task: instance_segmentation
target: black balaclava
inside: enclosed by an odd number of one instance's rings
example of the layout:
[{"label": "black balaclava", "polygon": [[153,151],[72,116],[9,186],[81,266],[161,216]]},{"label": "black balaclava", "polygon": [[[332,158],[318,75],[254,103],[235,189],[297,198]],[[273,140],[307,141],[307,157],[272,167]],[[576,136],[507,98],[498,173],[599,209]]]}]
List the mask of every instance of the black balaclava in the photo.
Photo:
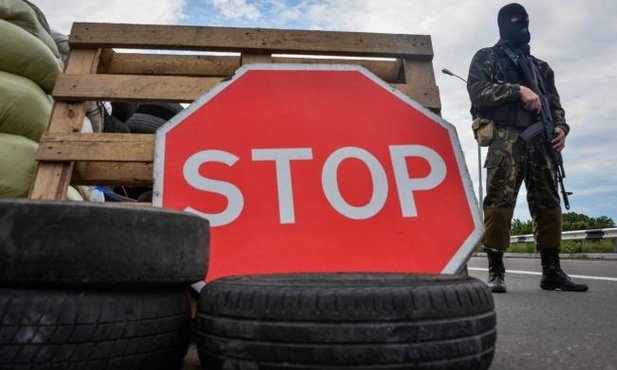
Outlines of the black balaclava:
[{"label": "black balaclava", "polygon": [[[510,41],[516,44],[527,44],[530,40],[530,34],[528,29],[529,23],[528,14],[522,5],[515,3],[511,3],[501,8],[498,14],[498,23],[501,39]],[[512,21],[512,20],[514,16],[518,16],[518,20]]]}]

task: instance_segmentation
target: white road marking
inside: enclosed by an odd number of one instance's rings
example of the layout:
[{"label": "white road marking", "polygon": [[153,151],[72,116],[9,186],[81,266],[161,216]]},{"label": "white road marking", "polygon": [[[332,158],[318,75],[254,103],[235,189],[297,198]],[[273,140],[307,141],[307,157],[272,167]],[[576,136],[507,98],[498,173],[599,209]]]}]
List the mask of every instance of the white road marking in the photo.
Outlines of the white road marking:
[{"label": "white road marking", "polygon": [[[580,275],[568,275],[572,278],[593,280],[610,281],[617,282],[617,278],[609,277],[594,276]],[[532,271],[512,270],[506,270],[506,273],[520,274],[527,275],[534,275],[538,276],[543,275],[539,272]],[[488,271],[488,268],[468,267],[468,270],[481,271]]]}]

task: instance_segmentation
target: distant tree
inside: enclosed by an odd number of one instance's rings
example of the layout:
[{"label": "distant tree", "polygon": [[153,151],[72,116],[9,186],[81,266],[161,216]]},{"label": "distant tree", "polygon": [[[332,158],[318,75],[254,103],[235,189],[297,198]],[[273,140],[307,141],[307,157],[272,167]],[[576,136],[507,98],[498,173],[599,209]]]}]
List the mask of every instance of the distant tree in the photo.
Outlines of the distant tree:
[{"label": "distant tree", "polygon": [[594,229],[611,228],[615,227],[614,221],[610,218],[606,216],[602,216],[597,218],[592,218],[586,215],[573,212],[568,212],[563,215],[563,231],[568,231]]},{"label": "distant tree", "polygon": [[615,228],[615,222],[610,218],[606,216],[601,216],[597,218],[591,218],[590,220],[589,229]]},{"label": "distant tree", "polygon": [[523,221],[519,219],[513,219],[511,227],[511,235],[516,235],[531,234],[533,231],[533,224],[531,220]]},{"label": "distant tree", "polygon": [[[602,216],[597,218],[592,218],[586,215],[573,212],[563,213],[563,231],[570,231],[594,229],[613,228],[615,227],[615,222],[610,218],[606,216]],[[533,224],[532,220],[522,221],[519,219],[513,219],[511,229],[511,235],[520,235],[533,233]]]},{"label": "distant tree", "polygon": [[574,212],[563,213],[563,230],[566,231],[584,230],[588,229],[589,221],[589,217],[583,214],[579,214]]}]

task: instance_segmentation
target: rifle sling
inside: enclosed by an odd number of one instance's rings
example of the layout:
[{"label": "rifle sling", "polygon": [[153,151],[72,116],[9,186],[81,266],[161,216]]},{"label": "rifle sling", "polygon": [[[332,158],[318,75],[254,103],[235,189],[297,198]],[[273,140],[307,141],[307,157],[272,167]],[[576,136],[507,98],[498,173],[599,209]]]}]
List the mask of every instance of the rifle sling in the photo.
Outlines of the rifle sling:
[{"label": "rifle sling", "polygon": [[502,45],[503,46],[499,46],[513,63],[516,66],[520,68],[518,61],[518,59],[519,59],[509,47]]},{"label": "rifle sling", "polygon": [[[528,143],[534,138],[545,130],[544,122],[538,121],[524,130],[519,136],[527,143]],[[502,45],[501,48],[516,67],[522,68],[519,62],[521,58],[517,57],[512,50],[508,47]],[[529,63],[529,67],[532,67],[531,72],[534,72],[533,68],[535,67],[533,63]],[[528,77],[525,73],[525,77],[528,79],[537,77],[533,75]],[[527,81],[533,85],[535,81]]]}]

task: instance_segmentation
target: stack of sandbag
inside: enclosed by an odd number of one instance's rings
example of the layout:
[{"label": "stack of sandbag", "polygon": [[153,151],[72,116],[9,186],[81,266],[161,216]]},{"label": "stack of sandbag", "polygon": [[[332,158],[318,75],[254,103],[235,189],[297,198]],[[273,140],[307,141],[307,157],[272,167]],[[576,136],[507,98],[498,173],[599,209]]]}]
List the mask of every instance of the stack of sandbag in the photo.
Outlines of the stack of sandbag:
[{"label": "stack of sandbag", "polygon": [[[47,126],[51,113],[53,101],[50,95],[56,80],[63,68],[62,56],[53,37],[45,16],[36,6],[25,0],[0,0],[0,163],[0,198],[15,198],[27,196],[33,177],[35,166],[35,154],[40,139]],[[69,199],[78,200],[83,198],[74,189],[70,189],[67,195]]]}]

